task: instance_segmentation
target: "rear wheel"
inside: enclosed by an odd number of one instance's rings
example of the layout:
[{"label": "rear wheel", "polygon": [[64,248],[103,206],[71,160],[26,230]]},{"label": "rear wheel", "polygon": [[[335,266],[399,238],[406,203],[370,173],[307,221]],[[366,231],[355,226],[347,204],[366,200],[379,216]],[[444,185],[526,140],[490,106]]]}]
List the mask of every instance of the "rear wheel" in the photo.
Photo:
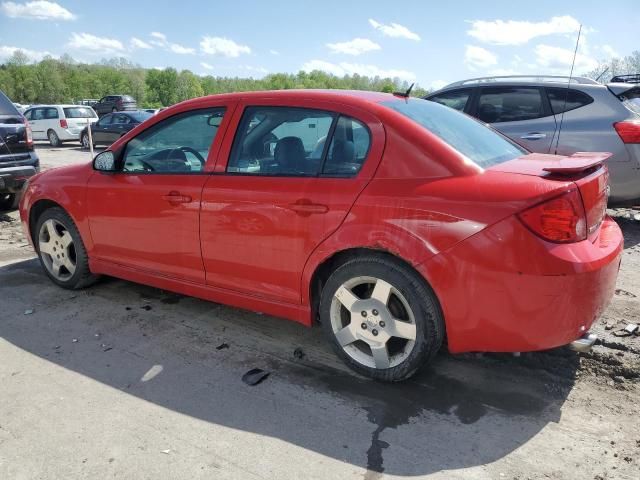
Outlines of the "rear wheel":
[{"label": "rear wheel", "polygon": [[[82,148],[87,149],[91,148],[90,147],[89,137],[87,133],[84,133],[81,138],[81,142]],[[95,143],[94,141],[94,145],[95,147]]]},{"label": "rear wheel", "polygon": [[52,147],[57,147],[61,145],[61,142],[57,134],[54,130],[49,130],[47,134],[48,139]]},{"label": "rear wheel", "polygon": [[52,281],[63,288],[72,289],[79,289],[90,285],[97,280],[97,276],[91,274],[88,264],[88,258],[83,241],[71,217],[62,208],[54,207],[44,211],[37,221],[35,242],[40,261],[46,273]]},{"label": "rear wheel", "polygon": [[18,194],[12,193],[0,193],[0,210],[11,210],[17,207]]},{"label": "rear wheel", "polygon": [[335,270],[323,288],[320,306],[320,317],[324,331],[339,357],[355,371],[376,380],[387,381],[400,381],[408,378],[437,353],[443,343],[444,323],[436,297],[420,276],[408,267],[388,257],[373,254],[352,259]]}]

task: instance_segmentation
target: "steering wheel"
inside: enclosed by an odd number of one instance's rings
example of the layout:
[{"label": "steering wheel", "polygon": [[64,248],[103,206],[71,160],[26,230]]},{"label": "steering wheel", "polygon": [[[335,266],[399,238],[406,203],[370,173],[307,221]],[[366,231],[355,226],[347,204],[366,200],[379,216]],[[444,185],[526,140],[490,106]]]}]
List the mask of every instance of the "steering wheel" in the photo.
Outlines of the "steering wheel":
[{"label": "steering wheel", "polygon": [[191,147],[184,146],[179,148],[179,150],[180,150],[184,153],[188,152],[194,154],[203,165],[205,162],[205,160],[199,152]]}]

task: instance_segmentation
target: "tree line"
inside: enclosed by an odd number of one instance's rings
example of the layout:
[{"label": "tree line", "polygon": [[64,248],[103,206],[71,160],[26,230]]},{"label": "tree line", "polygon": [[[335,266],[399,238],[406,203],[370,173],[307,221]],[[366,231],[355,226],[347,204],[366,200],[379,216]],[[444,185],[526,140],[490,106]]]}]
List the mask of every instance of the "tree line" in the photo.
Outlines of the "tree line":
[{"label": "tree line", "polygon": [[[24,104],[73,103],[81,99],[98,99],[109,94],[127,94],[133,96],[141,107],[154,108],[171,105],[184,100],[205,95],[238,91],[319,88],[346,89],[392,92],[398,90],[406,91],[410,83],[398,79],[362,76],[357,74],[340,77],[320,71],[305,72],[301,71],[296,74],[277,73],[268,75],[261,79],[217,76],[199,76],[188,70],[178,71],[174,68],[156,69],[146,69],[123,58],[104,60],[97,64],[78,63],[66,54],[58,59],[48,57],[32,64],[24,53],[16,51],[6,62],[0,65],[0,88],[12,101]],[[429,92],[419,87],[414,87],[411,95],[422,96]]]}]

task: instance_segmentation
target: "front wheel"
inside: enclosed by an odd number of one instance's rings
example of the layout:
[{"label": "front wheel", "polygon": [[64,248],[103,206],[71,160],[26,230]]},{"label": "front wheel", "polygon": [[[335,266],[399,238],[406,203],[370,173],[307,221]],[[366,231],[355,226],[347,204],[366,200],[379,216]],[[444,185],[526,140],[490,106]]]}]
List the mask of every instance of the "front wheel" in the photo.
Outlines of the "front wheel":
[{"label": "front wheel", "polygon": [[323,288],[320,306],[320,319],[324,331],[339,357],[353,370],[372,379],[384,381],[400,381],[408,378],[437,353],[443,342],[444,324],[439,305],[433,292],[418,274],[400,262],[385,256],[372,254],[352,259],[335,270]]},{"label": "front wheel", "polygon": [[61,208],[55,207],[46,210],[38,219],[35,231],[36,235],[35,239],[36,249],[41,263],[46,273],[52,281],[63,288],[72,289],[78,289],[88,286],[97,280],[97,276],[91,274],[88,264],[88,256],[82,239],[71,217]]}]

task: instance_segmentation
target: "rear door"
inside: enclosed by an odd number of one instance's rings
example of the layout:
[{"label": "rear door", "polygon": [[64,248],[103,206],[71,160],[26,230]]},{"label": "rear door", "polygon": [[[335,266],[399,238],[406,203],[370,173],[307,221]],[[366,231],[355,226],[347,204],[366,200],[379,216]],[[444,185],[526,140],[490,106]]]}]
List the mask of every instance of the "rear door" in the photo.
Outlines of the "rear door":
[{"label": "rear door", "polygon": [[235,123],[239,123],[232,146],[230,139],[220,156],[221,162],[216,165],[216,174],[210,177],[203,191],[200,233],[207,283],[212,286],[292,304],[301,303],[301,276],[305,262],[316,247],[339,227],[358,195],[367,184],[380,160],[384,143],[384,130],[378,120],[370,114],[350,107],[321,102],[273,105],[266,102],[240,105]]},{"label": "rear door", "polygon": [[60,128],[59,117],[60,116],[57,107],[46,107],[44,110],[44,116],[43,125],[44,137],[48,139],[48,133],[50,129],[57,132]]},{"label": "rear door", "polygon": [[124,114],[118,113],[112,114],[112,120],[106,127],[104,132],[105,138],[105,142],[110,144],[117,140],[128,131],[131,123],[132,123],[132,119],[128,116]]},{"label": "rear door", "polygon": [[517,86],[480,87],[473,110],[473,115],[483,122],[487,123],[516,142],[533,152],[542,153],[549,153],[556,130],[556,119],[551,110],[543,88],[536,87]]}]

